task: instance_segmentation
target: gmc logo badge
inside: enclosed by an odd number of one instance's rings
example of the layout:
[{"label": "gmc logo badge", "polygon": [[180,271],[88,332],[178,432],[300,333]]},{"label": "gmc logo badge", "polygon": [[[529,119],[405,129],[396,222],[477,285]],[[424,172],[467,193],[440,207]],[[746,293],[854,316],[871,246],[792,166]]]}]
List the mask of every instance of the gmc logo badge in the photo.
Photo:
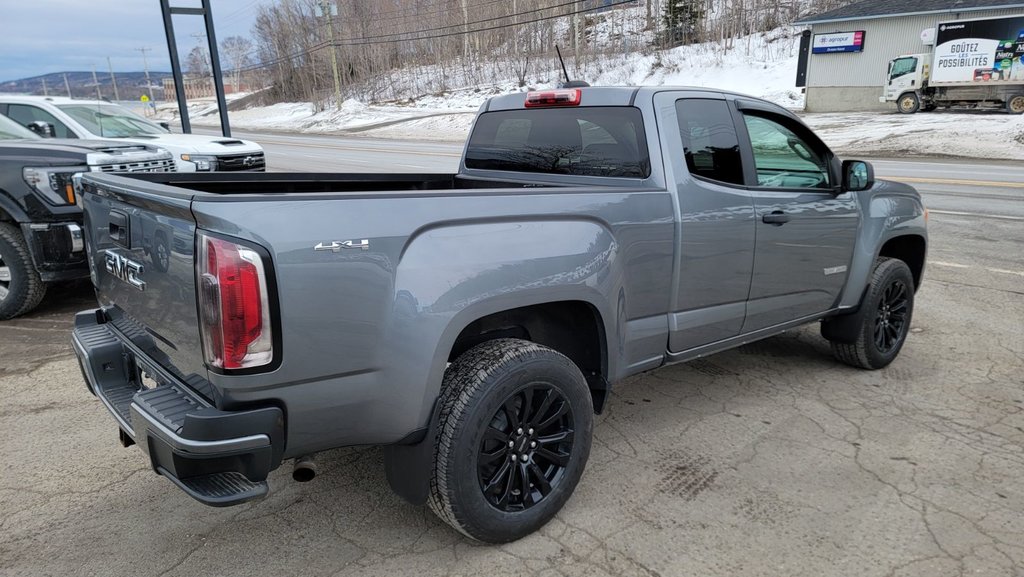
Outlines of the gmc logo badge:
[{"label": "gmc logo badge", "polygon": [[120,280],[133,287],[141,291],[145,290],[146,283],[141,280],[141,276],[144,271],[144,267],[140,264],[116,253],[108,249],[105,252],[105,267],[108,272]]}]

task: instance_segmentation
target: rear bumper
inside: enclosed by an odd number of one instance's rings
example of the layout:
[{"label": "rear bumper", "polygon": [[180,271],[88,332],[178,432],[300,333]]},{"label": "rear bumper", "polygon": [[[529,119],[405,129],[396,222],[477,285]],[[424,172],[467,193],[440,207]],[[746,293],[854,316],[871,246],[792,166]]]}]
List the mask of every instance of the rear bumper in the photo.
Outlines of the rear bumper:
[{"label": "rear bumper", "polygon": [[[266,495],[268,488],[266,479],[270,471],[280,465],[284,444],[284,422],[282,410],[274,406],[242,411],[221,411],[212,406],[182,383],[146,357],[108,323],[102,322],[102,311],[92,310],[76,314],[72,341],[84,379],[90,391],[99,398],[117,422],[124,445],[137,444],[147,456],[154,471],[166,477],[195,499],[212,506],[226,506],[240,503]],[[142,373],[151,378],[157,385],[151,388],[143,387]]]}]

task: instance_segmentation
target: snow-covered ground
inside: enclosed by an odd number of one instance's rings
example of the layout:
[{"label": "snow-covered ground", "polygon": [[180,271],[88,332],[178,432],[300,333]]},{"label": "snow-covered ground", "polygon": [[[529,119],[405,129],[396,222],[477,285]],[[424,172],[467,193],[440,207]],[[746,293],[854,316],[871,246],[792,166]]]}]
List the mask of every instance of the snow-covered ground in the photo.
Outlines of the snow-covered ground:
[{"label": "snow-covered ground", "polygon": [[[593,57],[583,66],[585,79],[596,85],[660,86],[665,85],[710,87],[744,93],[769,100],[799,112],[804,107],[803,93],[793,87],[799,39],[795,29],[782,28],[732,40],[729,44],[705,43],[661,51],[651,50],[642,30],[621,27],[624,14],[615,13],[595,28],[609,42],[620,41],[638,48],[625,57]],[[369,104],[350,99],[337,108],[333,103],[284,103],[230,112],[232,126],[240,129],[355,134],[378,137],[461,141],[467,136],[474,114],[484,100],[494,95],[555,87],[561,78],[561,69],[540,67],[527,74],[526,86],[520,87],[514,78],[425,94],[402,94],[400,98]],[[995,113],[954,113],[936,112],[905,115],[880,113],[804,114],[804,119],[836,150],[844,154],[873,155],[943,155],[976,158],[1024,159],[1024,118]],[[218,126],[216,105],[197,104],[191,121],[197,125]],[[428,67],[395,73],[395,81],[402,85],[403,79],[431,77],[439,71]],[[495,79],[512,67],[497,62],[486,75]],[[445,85],[468,79],[454,67]]]}]

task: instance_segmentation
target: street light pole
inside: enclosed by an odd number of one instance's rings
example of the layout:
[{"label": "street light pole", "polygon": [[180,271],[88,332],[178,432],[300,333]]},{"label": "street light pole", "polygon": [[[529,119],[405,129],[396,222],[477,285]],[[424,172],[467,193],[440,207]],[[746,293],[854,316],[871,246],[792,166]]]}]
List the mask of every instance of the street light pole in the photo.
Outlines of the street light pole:
[{"label": "street light pole", "polygon": [[142,54],[144,65],[144,72],[146,80],[147,87],[147,91],[149,98],[152,103],[153,97],[150,78],[148,67],[148,62],[146,56],[146,52],[152,50],[152,48],[146,47],[141,48],[136,48],[136,50],[141,52]]},{"label": "street light pole", "polygon": [[115,101],[119,101],[120,100],[117,86],[116,79],[112,66],[110,57],[108,55],[107,59],[108,63],[108,68],[110,75],[112,81]]},{"label": "street light pole", "polygon": [[320,7],[326,19],[331,47],[330,53],[331,57],[336,101],[336,106],[340,111],[341,107],[341,95],[340,80],[336,50],[332,16],[331,11],[330,0],[320,0]]}]

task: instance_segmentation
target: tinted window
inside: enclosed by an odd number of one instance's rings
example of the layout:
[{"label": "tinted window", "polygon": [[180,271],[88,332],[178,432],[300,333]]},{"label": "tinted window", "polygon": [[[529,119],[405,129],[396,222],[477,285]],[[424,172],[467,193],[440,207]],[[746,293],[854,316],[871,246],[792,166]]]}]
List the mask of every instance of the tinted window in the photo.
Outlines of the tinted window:
[{"label": "tinted window", "polygon": [[10,104],[8,110],[8,116],[21,125],[26,126],[35,121],[42,121],[54,126],[55,137],[60,138],[77,138],[77,136],[69,130],[67,126],[61,122],[50,113],[38,107],[29,105],[17,104]]},{"label": "tinted window", "polygon": [[732,184],[743,184],[744,180],[737,133],[727,103],[722,100],[698,99],[685,99],[676,102],[677,115],[682,138],[686,163],[691,174],[720,182]]},{"label": "tinted window", "polygon": [[782,124],[773,120],[759,116],[743,115],[751,142],[758,182],[758,186],[778,188],[829,188],[829,178],[828,163],[823,154],[812,145]]},{"label": "tinted window", "polygon": [[644,126],[639,109],[628,107],[567,107],[563,108],[542,108],[489,112],[478,117],[470,139],[465,161],[467,168],[539,173],[613,177],[644,178],[650,175],[650,159],[644,136]]}]

